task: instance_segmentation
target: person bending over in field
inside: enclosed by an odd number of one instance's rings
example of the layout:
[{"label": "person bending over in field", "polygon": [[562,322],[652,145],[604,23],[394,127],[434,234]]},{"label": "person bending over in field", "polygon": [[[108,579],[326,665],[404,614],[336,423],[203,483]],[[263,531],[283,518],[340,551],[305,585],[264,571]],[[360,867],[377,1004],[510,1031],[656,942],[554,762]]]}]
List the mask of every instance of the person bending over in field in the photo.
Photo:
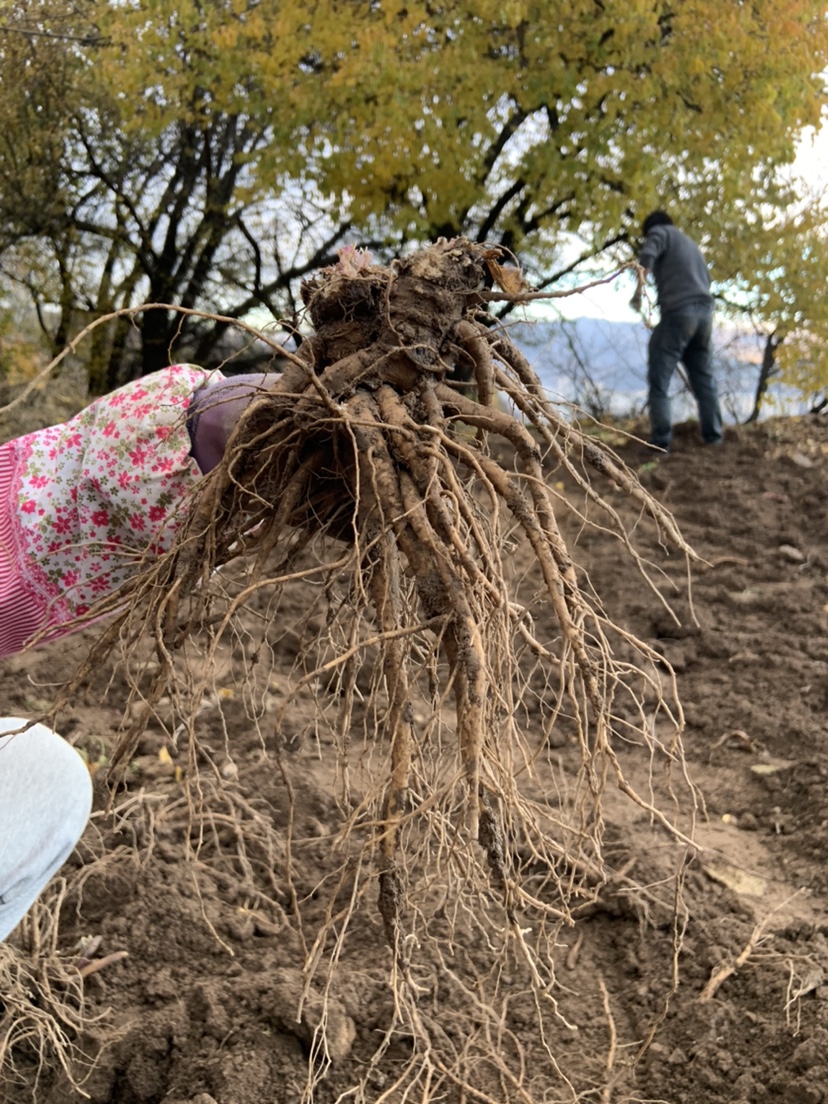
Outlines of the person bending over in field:
[{"label": "person bending over in field", "polygon": [[[192,365],[176,365],[130,383],[95,402],[67,422],[0,444],[0,659],[21,651],[28,643],[48,643],[82,627],[84,616],[98,600],[114,592],[147,558],[166,551],[187,513],[190,493],[197,481],[219,463],[241,410],[277,376],[260,374],[228,378]],[[71,852],[87,824],[92,798],[89,772],[77,752],[48,727],[13,717],[0,718],[0,940],[6,938]]]},{"label": "person bending over in field", "polygon": [[[679,361],[683,362],[698,409],[700,431],[705,445],[720,445],[723,439],[722,418],[716,382],[712,366],[712,333],[714,300],[710,292],[710,276],[706,262],[697,244],[674,225],[669,215],[662,211],[654,211],[647,216],[642,225],[643,242],[637,259],[646,273],[653,273],[661,319],[650,336],[648,355],[648,401],[650,421],[649,446],[669,453],[672,437],[670,386]],[[634,309],[641,310],[641,294],[638,288],[631,302]]]}]

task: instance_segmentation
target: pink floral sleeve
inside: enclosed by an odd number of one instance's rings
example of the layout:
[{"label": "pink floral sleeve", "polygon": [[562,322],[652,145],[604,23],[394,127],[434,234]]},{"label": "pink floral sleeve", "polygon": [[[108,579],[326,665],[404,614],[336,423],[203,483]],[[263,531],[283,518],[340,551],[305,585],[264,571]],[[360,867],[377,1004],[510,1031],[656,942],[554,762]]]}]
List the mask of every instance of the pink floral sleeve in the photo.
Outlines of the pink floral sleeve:
[{"label": "pink floral sleeve", "polygon": [[138,380],[98,400],[67,423],[36,432],[9,444],[14,450],[11,506],[15,513],[15,552],[21,582],[47,604],[49,626],[57,626],[85,613],[99,598],[112,592],[132,574],[143,556],[167,550],[186,513],[190,494],[201,474],[193,457],[185,417],[194,392],[209,379],[223,377],[192,365],[177,365]]}]

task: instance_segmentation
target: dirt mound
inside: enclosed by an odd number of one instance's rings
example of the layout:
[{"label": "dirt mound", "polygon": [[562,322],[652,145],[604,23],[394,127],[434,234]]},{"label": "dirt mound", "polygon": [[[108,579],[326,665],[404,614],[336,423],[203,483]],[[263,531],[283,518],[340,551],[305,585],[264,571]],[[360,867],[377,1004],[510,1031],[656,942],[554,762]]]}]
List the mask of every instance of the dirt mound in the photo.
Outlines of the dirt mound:
[{"label": "dirt mound", "polygon": [[[63,1104],[262,1104],[303,1100],[665,1101],[671,1104],[815,1104],[828,1098],[828,1006],[826,920],[828,625],[828,426],[804,418],[731,431],[722,448],[701,448],[692,427],[681,427],[671,456],[640,469],[641,480],[676,517],[686,538],[704,560],[688,588],[683,558],[657,541],[621,490],[601,488],[638,539],[677,618],[621,559],[618,537],[583,525],[584,497],[554,470],[547,475],[561,497],[559,522],[586,586],[599,595],[608,616],[664,656],[664,679],[674,670],[685,715],[685,748],[699,801],[693,810],[683,780],[664,770],[650,780],[646,750],[633,738],[619,750],[623,773],[697,837],[699,851],[681,846],[639,807],[608,791],[602,807],[606,870],[573,907],[574,926],[553,918],[566,872],[521,853],[522,870],[554,933],[553,987],[540,987],[517,943],[497,958],[496,979],[477,915],[457,912],[437,869],[410,917],[420,1014],[454,1065],[430,1064],[430,1081],[416,1079],[418,1041],[396,1026],[390,955],[371,877],[339,828],[359,811],[363,775],[384,752],[365,741],[347,763],[312,725],[313,695],[336,701],[336,686],[312,685],[274,732],[285,680],[324,616],[317,585],[298,579],[261,649],[242,633],[224,647],[219,672],[199,710],[200,757],[194,763],[176,745],[172,703],[162,702],[115,794],[101,781],[128,695],[116,661],[62,719],[62,731],[85,752],[99,781],[94,819],[69,867],[4,949],[3,1101]],[[36,714],[85,651],[81,637],[2,664],[0,688],[4,712]],[[567,802],[566,778],[582,761],[564,720],[552,730],[527,791],[554,811]],[[513,559],[528,594],[539,587],[522,545]],[[363,710],[352,722],[369,735],[374,723],[366,680]],[[38,1048],[47,1014],[63,1033]],[[534,636],[553,631],[552,615],[537,611]],[[241,666],[258,671],[253,695],[237,678]],[[620,697],[615,707],[620,727],[635,705]],[[637,465],[635,448],[616,442],[619,455]],[[200,802],[189,801],[184,782],[194,783]],[[461,1071],[474,1072],[475,1096]],[[531,683],[521,707],[531,714]],[[122,950],[129,956],[94,968]],[[368,895],[351,917],[348,904]]]}]

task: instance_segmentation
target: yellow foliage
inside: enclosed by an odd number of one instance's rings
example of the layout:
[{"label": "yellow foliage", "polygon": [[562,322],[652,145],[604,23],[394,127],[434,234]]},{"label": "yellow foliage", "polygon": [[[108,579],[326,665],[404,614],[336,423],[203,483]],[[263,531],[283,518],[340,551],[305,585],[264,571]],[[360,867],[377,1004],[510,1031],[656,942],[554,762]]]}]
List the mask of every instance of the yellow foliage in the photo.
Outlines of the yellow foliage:
[{"label": "yellow foliage", "polygon": [[[221,153],[224,133],[243,138],[227,155],[240,171],[229,190],[202,188],[204,234],[227,232],[242,211],[303,189],[373,239],[397,247],[410,239],[460,234],[508,243],[530,270],[544,272],[566,232],[579,232],[593,254],[635,234],[646,210],[662,205],[703,239],[717,278],[737,284],[764,317],[780,316],[788,333],[823,310],[809,283],[821,270],[821,259],[797,267],[798,228],[779,234],[780,218],[794,197],[777,170],[791,161],[801,128],[818,123],[825,100],[821,75],[828,67],[828,26],[820,0],[752,0],[751,4],[708,0],[575,0],[554,6],[534,0],[318,0],[311,4],[266,0],[75,0],[15,0],[13,18],[75,37],[0,36],[0,226],[55,243],[79,194],[93,196],[99,254],[59,239],[65,260],[42,265],[52,302],[67,297],[66,280],[78,299],[102,310],[120,294],[137,295],[142,284],[141,251],[157,247],[168,217],[162,180],[198,172]],[[102,285],[84,296],[75,292],[106,255],[111,283],[121,273],[127,290]],[[88,143],[93,147],[87,174],[68,172]],[[169,156],[166,178],[149,174]],[[214,142],[199,147],[196,137],[209,133]],[[786,288],[773,275],[784,268]],[[95,44],[77,44],[89,32]]]},{"label": "yellow foliage", "polygon": [[[553,8],[526,0],[447,0],[439,5],[423,2],[374,4],[321,0],[313,5],[287,5],[278,0],[263,0],[253,7],[231,0],[203,3],[150,0],[139,8],[104,4],[100,25],[108,39],[94,66],[99,79],[118,89],[131,109],[121,124],[140,130],[207,118],[217,111],[243,111],[270,129],[270,141],[257,153],[258,178],[267,189],[297,172],[314,178],[321,193],[347,199],[356,218],[390,217],[397,228],[428,233],[452,223],[460,230],[474,204],[497,202],[507,183],[492,155],[509,129],[509,180],[525,180],[509,232],[521,236],[550,209],[574,226],[593,219],[602,232],[617,224],[632,200],[648,204],[657,194],[697,196],[696,207],[714,201],[727,205],[743,193],[756,163],[790,159],[797,132],[818,119],[823,100],[815,77],[828,62],[828,38],[820,4],[810,0],[780,5],[761,0],[749,5],[687,0],[678,5],[627,0],[608,5],[582,0]],[[711,158],[718,168],[712,180],[706,169]],[[194,91],[207,88],[210,96],[199,100]]]}]

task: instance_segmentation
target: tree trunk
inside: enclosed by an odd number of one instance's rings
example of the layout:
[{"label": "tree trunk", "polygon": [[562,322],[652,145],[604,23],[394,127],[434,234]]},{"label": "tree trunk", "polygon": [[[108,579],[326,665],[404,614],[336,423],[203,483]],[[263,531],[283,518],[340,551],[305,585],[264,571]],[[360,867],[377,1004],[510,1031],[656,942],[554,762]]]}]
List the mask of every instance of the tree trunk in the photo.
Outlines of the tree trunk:
[{"label": "tree trunk", "polygon": [[776,364],[776,351],[784,338],[772,333],[767,336],[755,392],[753,409],[746,421],[747,424],[757,421],[771,380],[778,370]]}]

